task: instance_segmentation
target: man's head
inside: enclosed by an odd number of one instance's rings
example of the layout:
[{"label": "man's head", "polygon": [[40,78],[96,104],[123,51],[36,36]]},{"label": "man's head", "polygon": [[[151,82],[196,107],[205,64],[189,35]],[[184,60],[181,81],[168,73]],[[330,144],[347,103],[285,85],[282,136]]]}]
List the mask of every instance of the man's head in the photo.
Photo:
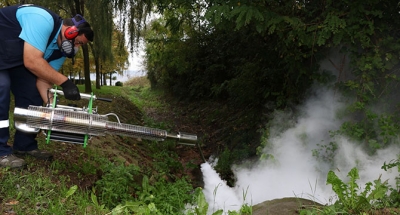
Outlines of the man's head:
[{"label": "man's head", "polygon": [[79,36],[84,35],[86,40],[91,41],[93,41],[94,33],[90,25],[81,15],[78,14],[74,16],[76,17],[64,19],[64,25],[72,27],[76,27],[78,35]]},{"label": "man's head", "polygon": [[[71,18],[64,19],[63,24],[63,30],[62,34],[66,40],[62,39],[61,46],[61,50],[64,52],[65,56],[72,58],[76,53],[79,47],[89,42],[89,41],[93,41],[94,33],[90,25],[81,15],[77,14],[75,17]],[[61,38],[61,33],[60,36]]]}]

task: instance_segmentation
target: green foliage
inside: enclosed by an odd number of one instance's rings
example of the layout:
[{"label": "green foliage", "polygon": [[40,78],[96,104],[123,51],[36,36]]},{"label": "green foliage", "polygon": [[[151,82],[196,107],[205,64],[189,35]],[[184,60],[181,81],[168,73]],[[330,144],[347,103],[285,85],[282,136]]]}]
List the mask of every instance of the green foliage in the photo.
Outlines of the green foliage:
[{"label": "green foliage", "polygon": [[134,212],[135,214],[144,215],[161,215],[161,214],[158,210],[153,203],[151,203],[148,205],[146,205],[139,201],[135,202],[128,201],[130,202],[127,202],[123,205],[119,205],[112,210],[111,213],[111,214],[115,215],[123,213],[124,214],[130,214],[130,212]]},{"label": "green foliage", "polygon": [[352,168],[347,175],[350,180],[346,184],[340,179],[337,176],[333,171],[329,171],[327,178],[327,184],[330,184],[332,186],[332,190],[338,195],[338,201],[334,204],[347,212],[358,213],[363,211],[367,211],[374,206],[380,206],[376,203],[385,197],[388,190],[388,186],[387,181],[381,182],[380,178],[374,181],[374,183],[368,182],[363,191],[361,188],[356,182],[359,178],[358,169],[356,168]]},{"label": "green foliage", "polygon": [[[278,97],[282,105],[285,105],[285,99],[286,92],[281,92],[281,88],[291,87],[297,84],[306,87],[311,83],[309,77],[302,76],[306,74],[296,72],[291,75],[285,74],[283,69],[278,67],[279,53],[272,53],[274,49],[271,43],[265,43],[260,35],[249,29],[238,29],[237,32],[232,32],[225,28],[217,28],[210,32],[205,25],[196,30],[196,26],[182,27],[186,34],[175,34],[163,26],[163,20],[152,23],[153,28],[157,33],[152,32],[147,35],[146,52],[146,59],[148,74],[153,86],[163,86],[177,96],[190,99],[203,98],[231,98],[235,103],[244,104],[253,103],[264,104],[265,100],[272,100]],[[253,14],[260,14],[258,7],[250,6],[246,9],[238,8],[237,12],[247,22]],[[229,23],[225,21],[220,25],[234,27]],[[291,82],[286,85],[281,84],[284,79]],[[302,92],[297,90],[289,93]]]},{"label": "green foliage", "polygon": [[[183,173],[184,168],[182,164],[179,160],[179,156],[174,152],[176,145],[176,141],[172,140],[166,140],[161,143],[154,141],[150,142],[147,146],[151,152],[149,155],[152,159],[152,171],[156,171],[160,175],[170,178],[175,178],[175,176]],[[161,128],[159,124],[158,126],[151,126]]]},{"label": "green foliage", "polygon": [[[332,189],[337,195],[337,200],[334,204],[322,207],[317,207],[309,209],[300,210],[300,215],[312,215],[316,214],[320,215],[341,214],[368,214],[370,210],[388,208],[397,208],[399,204],[400,195],[398,191],[398,186],[395,188],[390,187],[387,181],[382,182],[380,177],[372,182],[374,183],[369,182],[362,188],[355,182],[359,179],[358,168],[354,168],[349,171],[348,175],[349,181],[346,183],[339,179],[333,171],[329,171],[327,179],[327,184],[332,184]],[[398,167],[397,161],[389,164],[385,164],[382,168],[386,170],[387,168]]]},{"label": "green foliage", "polygon": [[240,149],[234,150],[226,148],[222,151],[222,152],[218,157],[218,161],[215,167],[215,169],[220,175],[224,180],[226,180],[229,185],[233,185],[234,184],[234,180],[232,171],[231,166],[234,162],[239,160],[240,161],[245,159],[242,159],[248,157],[248,155],[249,150],[245,149],[239,150]]},{"label": "green foliage", "polygon": [[97,194],[101,203],[106,205],[108,208],[112,208],[116,206],[121,202],[129,201],[134,199],[133,195],[140,185],[135,179],[135,176],[138,176],[140,172],[138,171],[140,170],[137,166],[131,165],[128,166],[111,164],[103,170],[104,174],[102,178],[96,182],[95,189],[97,190]]},{"label": "green foliage", "polygon": [[[400,45],[397,40],[396,30],[400,22],[400,15],[396,9],[397,2],[385,1],[308,1],[304,2],[292,1],[215,1],[206,1],[207,6],[193,2],[171,1],[162,4],[162,17],[151,24],[153,31],[146,34],[146,66],[152,85],[161,87],[180,99],[217,99],[229,101],[231,105],[246,107],[251,106],[263,108],[268,104],[269,111],[288,107],[301,102],[307,95],[309,88],[316,82],[327,84],[334,83],[339,92],[352,97],[347,118],[339,133],[359,142],[372,153],[396,139],[399,132],[399,115],[393,111],[396,103],[394,92],[398,92],[397,66],[399,62]],[[320,68],[319,63],[326,59],[330,62],[329,68]],[[199,18],[200,11],[205,13],[204,21]],[[338,57],[331,54],[333,50],[339,50]],[[336,57],[344,59],[339,63],[333,62]]]},{"label": "green foliage", "polygon": [[[186,203],[188,203],[191,198],[192,187],[188,181],[184,178],[178,179],[174,182],[169,182],[162,178],[161,178],[155,182],[153,186],[154,190],[150,187],[142,185],[142,192],[139,192],[139,199],[145,202],[150,201],[145,198],[153,196],[155,198],[151,200],[157,207],[162,214],[178,214],[184,207]],[[146,201],[143,200],[146,199]]]},{"label": "green foliage", "polygon": [[75,185],[71,187],[70,188],[67,192],[65,197],[67,198],[74,194],[76,192],[77,188],[77,186]]},{"label": "green foliage", "polygon": [[188,209],[187,214],[188,215],[207,215],[208,209],[208,203],[207,203],[203,192],[201,188],[196,188],[193,197],[193,203],[195,204],[195,208],[192,208]]},{"label": "green foliage", "polygon": [[395,159],[397,160],[393,160],[388,163],[384,162],[384,166],[383,164],[382,169],[385,169],[383,170],[387,171],[392,168],[397,167],[398,170],[400,170],[400,159]]},{"label": "green foliage", "polygon": [[382,148],[395,141],[398,137],[400,131],[398,123],[398,117],[394,114],[384,113],[380,114],[376,114],[366,108],[360,107],[361,111],[357,108],[352,114],[362,118],[358,121],[348,121],[343,123],[339,131],[336,132],[336,134],[344,135],[348,137],[354,141],[362,144],[366,150],[372,153],[378,149]]},{"label": "green foliage", "polygon": [[336,142],[330,142],[327,144],[317,144],[317,145],[319,148],[313,150],[312,152],[313,156],[317,158],[317,159],[327,163],[332,164],[333,162],[334,157],[338,148],[338,146]]},{"label": "green foliage", "polygon": [[184,208],[186,203],[190,202],[191,198],[192,198],[191,194],[192,188],[189,182],[183,178],[171,183],[162,178],[158,179],[155,183],[150,183],[148,176],[144,176],[142,181],[142,185],[136,192],[136,197],[135,201],[128,201],[124,204],[120,204],[115,207],[112,211],[113,215],[114,214],[133,212],[136,214],[181,214]]},{"label": "green foliage", "polygon": [[[396,187],[394,188],[390,188],[390,195],[386,198],[388,199],[387,201],[391,203],[389,205],[393,207],[400,207],[400,191],[399,193],[400,185],[400,177],[398,176],[395,178],[396,182]],[[397,168],[397,171],[400,172],[400,160],[398,159],[394,159],[396,160],[392,160],[388,163],[384,162],[384,164],[381,168],[387,171],[393,168]]]}]

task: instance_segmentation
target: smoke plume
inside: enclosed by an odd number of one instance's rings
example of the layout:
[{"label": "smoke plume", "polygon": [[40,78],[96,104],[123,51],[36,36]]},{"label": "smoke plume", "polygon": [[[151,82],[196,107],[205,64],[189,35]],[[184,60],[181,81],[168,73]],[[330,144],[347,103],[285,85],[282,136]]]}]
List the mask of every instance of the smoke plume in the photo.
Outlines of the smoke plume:
[{"label": "smoke plume", "polygon": [[[296,197],[308,199],[325,204],[331,204],[336,199],[330,185],[326,185],[326,177],[329,170],[334,170],[338,177],[346,182],[348,172],[354,167],[358,168],[361,179],[356,183],[362,185],[377,179],[381,176],[382,181],[387,180],[393,185],[398,174],[395,170],[386,172],[380,168],[384,163],[396,158],[397,147],[393,146],[379,151],[373,156],[368,155],[359,144],[350,141],[344,137],[330,135],[330,131],[338,130],[343,121],[338,115],[344,106],[341,96],[331,90],[319,90],[313,96],[293,113],[287,113],[277,112],[270,123],[268,144],[263,151],[269,157],[255,163],[232,167],[237,180],[234,187],[229,187],[219,176],[212,167],[212,163],[203,163],[202,168],[205,186],[203,191],[209,204],[210,212],[220,209],[237,211],[244,204],[254,205],[267,200],[288,197]],[[333,153],[329,148],[332,142],[337,143],[338,149]]]}]

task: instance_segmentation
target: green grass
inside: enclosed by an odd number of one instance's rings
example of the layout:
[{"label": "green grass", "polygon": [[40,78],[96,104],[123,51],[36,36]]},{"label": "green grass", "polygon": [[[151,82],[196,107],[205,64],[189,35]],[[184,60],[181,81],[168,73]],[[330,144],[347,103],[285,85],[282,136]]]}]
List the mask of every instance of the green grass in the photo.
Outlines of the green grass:
[{"label": "green grass", "polygon": [[2,168],[0,171],[0,182],[1,186],[0,191],[0,196],[3,200],[0,208],[0,212],[4,213],[11,210],[18,214],[104,214],[108,212],[108,210],[98,208],[92,201],[91,203],[90,193],[85,191],[74,192],[73,194],[68,196],[69,189],[66,185],[68,179],[60,176],[57,181],[51,180],[48,172],[43,168],[38,168],[33,172],[28,173],[25,171],[19,171]]},{"label": "green grass", "polygon": [[130,87],[124,88],[125,92],[128,97],[139,109],[143,110],[143,108],[147,107],[158,108],[162,108],[166,105],[160,97],[163,97],[163,93],[161,90],[157,89],[151,89],[149,85],[145,87],[141,88],[140,91],[134,90],[134,88]]},{"label": "green grass", "polygon": [[[123,96],[129,98],[129,100],[141,110],[145,108],[159,108],[157,109],[164,108],[165,104],[161,98],[164,96],[163,91],[158,89],[152,89],[148,80],[144,77],[138,77],[130,80],[125,83],[123,87],[109,86],[102,86],[101,89],[96,89],[94,85],[92,88],[94,95],[108,95],[110,94],[116,96]],[[80,92],[84,92],[84,85],[78,85]]]}]

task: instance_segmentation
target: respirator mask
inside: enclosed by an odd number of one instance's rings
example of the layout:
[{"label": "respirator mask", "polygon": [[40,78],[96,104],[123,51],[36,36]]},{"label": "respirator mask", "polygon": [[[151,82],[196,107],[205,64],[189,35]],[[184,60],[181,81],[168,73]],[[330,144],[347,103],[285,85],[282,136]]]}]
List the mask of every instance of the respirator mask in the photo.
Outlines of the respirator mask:
[{"label": "respirator mask", "polygon": [[61,44],[61,51],[65,56],[69,58],[73,58],[76,54],[78,52],[79,48],[74,46],[74,40],[63,40]]}]

